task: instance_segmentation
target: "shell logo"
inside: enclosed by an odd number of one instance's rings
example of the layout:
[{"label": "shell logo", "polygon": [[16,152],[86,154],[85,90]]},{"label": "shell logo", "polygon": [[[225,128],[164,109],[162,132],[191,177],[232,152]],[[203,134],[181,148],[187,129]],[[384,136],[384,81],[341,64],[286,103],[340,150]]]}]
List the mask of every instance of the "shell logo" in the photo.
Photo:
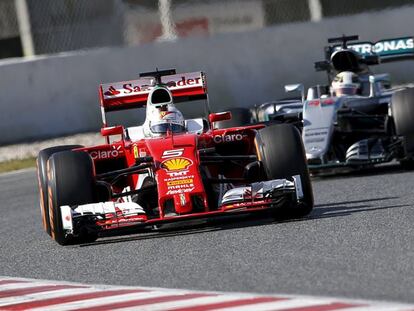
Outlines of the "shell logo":
[{"label": "shell logo", "polygon": [[167,169],[169,171],[177,171],[187,169],[192,163],[193,162],[189,159],[182,157],[177,157],[179,158],[174,158],[166,160],[161,163],[161,168]]}]

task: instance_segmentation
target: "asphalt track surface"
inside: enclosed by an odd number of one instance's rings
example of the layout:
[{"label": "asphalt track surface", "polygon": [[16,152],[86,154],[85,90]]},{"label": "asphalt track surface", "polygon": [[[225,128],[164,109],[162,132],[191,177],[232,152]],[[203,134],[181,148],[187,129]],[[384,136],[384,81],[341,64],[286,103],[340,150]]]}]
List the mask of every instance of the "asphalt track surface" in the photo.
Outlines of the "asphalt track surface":
[{"label": "asphalt track surface", "polygon": [[0,275],[101,284],[151,286],[216,291],[298,294],[407,302],[414,303],[414,172],[404,172],[397,166],[390,165],[360,173],[313,179],[316,208],[307,219],[281,222],[263,219],[248,219],[240,218],[203,224],[190,224],[182,228],[168,228],[156,232],[133,234],[103,238],[92,244],[62,247],[53,241],[42,231],[35,172],[31,170],[0,175],[0,210],[2,219],[0,229]]}]

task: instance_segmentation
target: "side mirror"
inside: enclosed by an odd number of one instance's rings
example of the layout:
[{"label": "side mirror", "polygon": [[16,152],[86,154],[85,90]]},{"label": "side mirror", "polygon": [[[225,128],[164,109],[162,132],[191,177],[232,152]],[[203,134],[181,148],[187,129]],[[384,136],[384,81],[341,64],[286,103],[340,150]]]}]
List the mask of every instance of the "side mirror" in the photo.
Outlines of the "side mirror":
[{"label": "side mirror", "polygon": [[101,135],[105,137],[111,136],[114,135],[121,135],[124,133],[124,129],[123,126],[113,126],[111,127],[105,127],[101,129]]},{"label": "side mirror", "polygon": [[225,112],[213,113],[209,114],[209,119],[210,123],[217,122],[217,121],[221,121],[230,120],[232,117],[230,110]]},{"label": "side mirror", "polygon": [[371,75],[369,76],[370,90],[370,97],[375,97],[377,92],[377,88],[375,84],[378,82],[382,82],[384,86],[386,85],[390,85],[390,78],[389,74],[380,74],[376,75]]},{"label": "side mirror", "polygon": [[285,85],[285,92],[291,92],[298,91],[301,93],[301,97],[303,103],[305,99],[305,94],[304,85],[302,84],[288,84],[290,85]]},{"label": "side mirror", "polygon": [[370,75],[369,77],[369,81],[370,83],[381,82],[390,82],[390,75],[388,74],[377,74],[375,75]]}]

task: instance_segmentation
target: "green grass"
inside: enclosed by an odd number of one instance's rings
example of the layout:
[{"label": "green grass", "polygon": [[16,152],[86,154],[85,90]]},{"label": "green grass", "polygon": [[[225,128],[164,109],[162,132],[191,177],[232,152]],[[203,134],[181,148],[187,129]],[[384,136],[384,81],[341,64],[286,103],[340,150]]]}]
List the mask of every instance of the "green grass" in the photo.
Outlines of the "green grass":
[{"label": "green grass", "polygon": [[4,162],[0,162],[0,173],[5,172],[27,168],[36,166],[36,159],[37,158],[33,157],[31,158],[23,159],[6,161]]}]

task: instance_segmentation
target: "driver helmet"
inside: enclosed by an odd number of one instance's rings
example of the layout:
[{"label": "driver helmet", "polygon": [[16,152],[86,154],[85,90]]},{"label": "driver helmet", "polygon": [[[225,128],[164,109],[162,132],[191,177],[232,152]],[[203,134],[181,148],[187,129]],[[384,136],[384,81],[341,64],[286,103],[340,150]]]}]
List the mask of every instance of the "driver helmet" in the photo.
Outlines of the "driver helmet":
[{"label": "driver helmet", "polygon": [[180,133],[185,131],[185,122],[184,118],[182,114],[176,107],[171,104],[165,106],[157,107],[155,113],[151,117],[149,121],[149,125],[151,133],[156,135],[161,134],[166,134],[168,131],[172,133]]},{"label": "driver helmet", "polygon": [[174,104],[172,93],[166,86],[157,86],[150,91],[147,101],[146,119],[144,123],[144,135],[151,137],[156,137],[164,135],[168,132],[173,133],[178,133],[185,132],[185,121],[182,113],[178,110]]},{"label": "driver helmet", "polygon": [[349,95],[356,95],[360,88],[361,87],[358,75],[352,72],[348,71],[343,71],[336,75],[332,83],[332,89],[335,94],[335,96],[339,97]]}]

